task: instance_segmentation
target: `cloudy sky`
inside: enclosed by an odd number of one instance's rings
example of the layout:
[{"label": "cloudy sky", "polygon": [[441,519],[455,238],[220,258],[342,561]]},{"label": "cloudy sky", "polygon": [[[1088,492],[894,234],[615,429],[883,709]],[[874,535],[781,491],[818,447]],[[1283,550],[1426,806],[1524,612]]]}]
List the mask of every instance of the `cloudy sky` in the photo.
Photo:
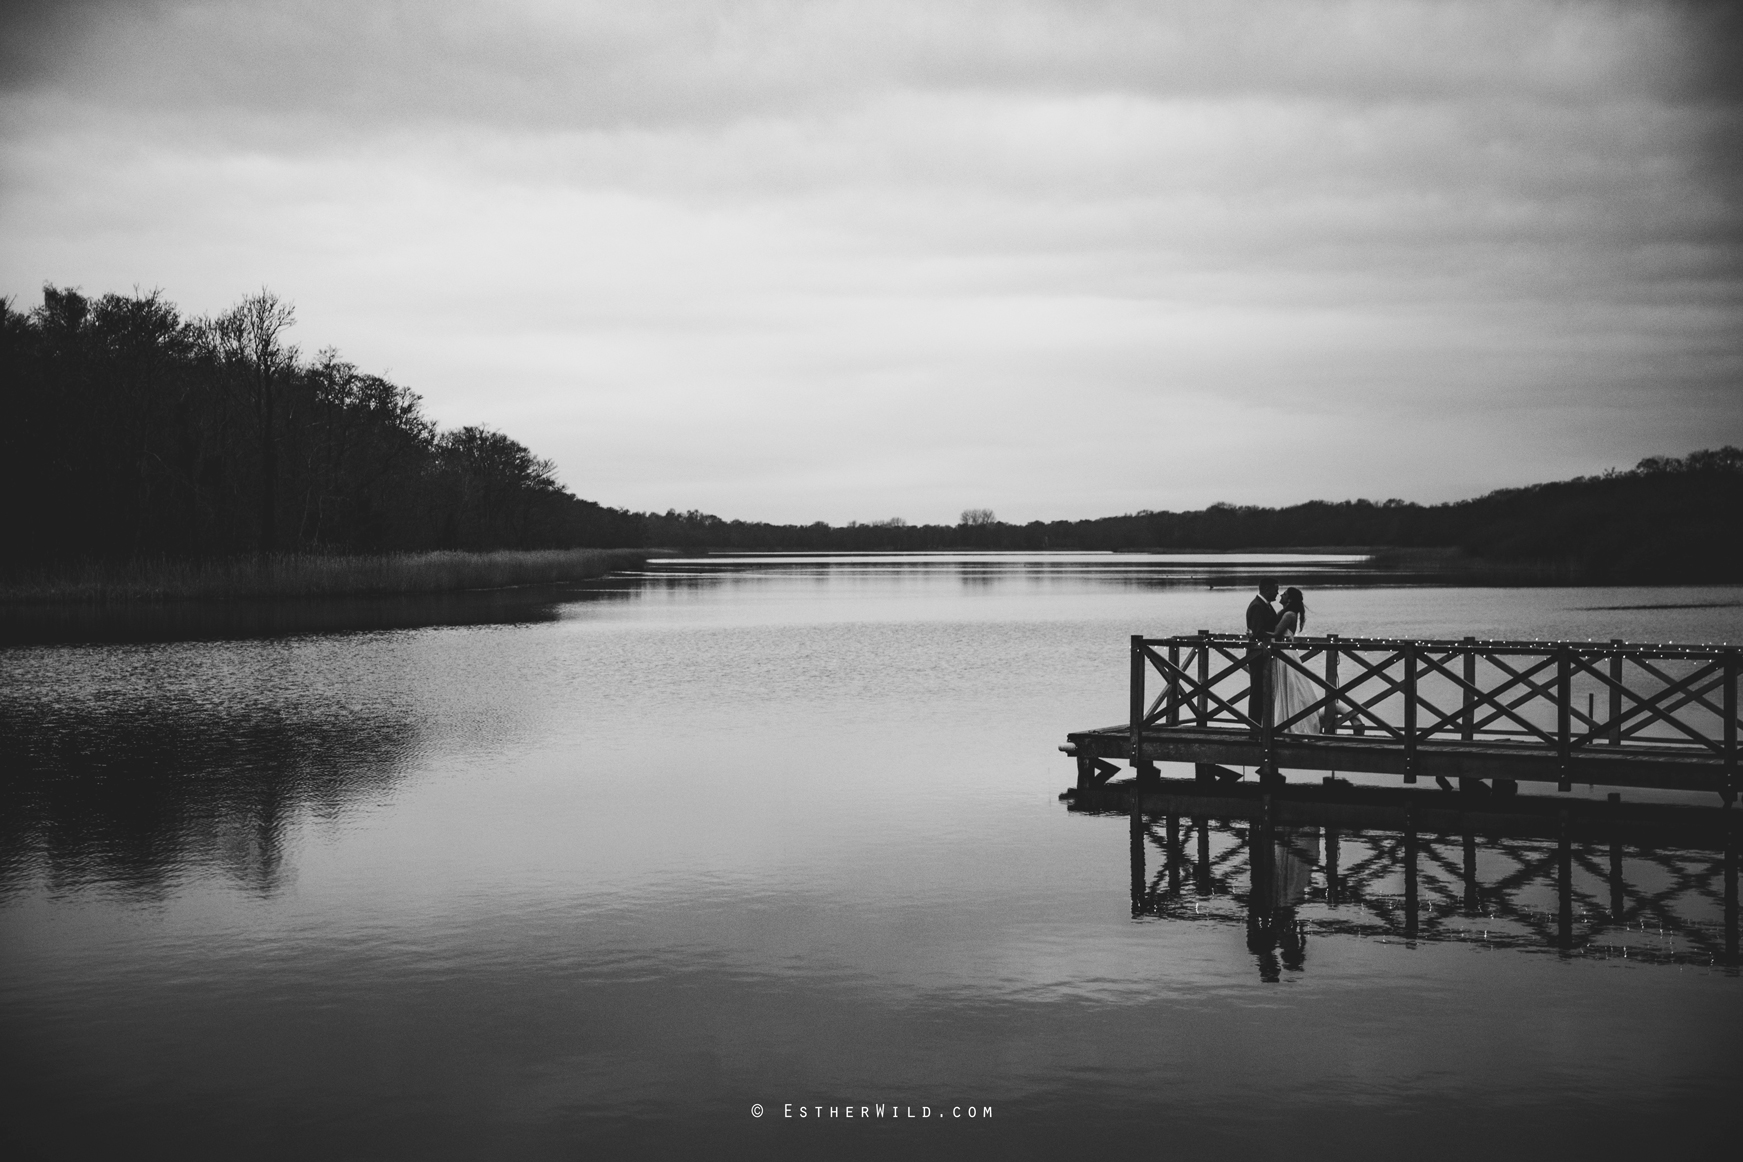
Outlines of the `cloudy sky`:
[{"label": "cloudy sky", "polygon": [[1743,93],[1727,68],[1743,54],[1736,9],[1720,4],[883,0],[869,2],[229,0],[213,2],[10,3],[0,30],[0,293],[32,307],[45,281],[95,292],[157,287],[191,314],[218,310],[263,284],[296,304],[303,349],[326,347],[418,390],[443,424],[488,423],[552,458],[578,494],[632,509],[688,508],[772,520],[950,520],[970,505],[1016,520],[1323,497],[1443,500],[1743,439]]}]

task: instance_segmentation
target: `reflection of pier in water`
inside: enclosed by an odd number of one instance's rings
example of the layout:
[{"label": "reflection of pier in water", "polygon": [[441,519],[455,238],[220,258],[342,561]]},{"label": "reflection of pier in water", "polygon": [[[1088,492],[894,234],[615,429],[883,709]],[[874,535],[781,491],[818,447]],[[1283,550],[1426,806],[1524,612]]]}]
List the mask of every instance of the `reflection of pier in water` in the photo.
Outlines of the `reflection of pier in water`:
[{"label": "reflection of pier in water", "polygon": [[1134,807],[1127,783],[1076,800],[1073,810],[1129,811],[1131,822],[1131,897],[1134,916],[1243,924],[1266,979],[1306,967],[1311,936],[1344,934],[1406,941],[1458,941],[1498,948],[1551,950],[1561,954],[1683,964],[1738,964],[1737,851],[1729,810],[1597,802],[1573,810],[1568,802],[1518,796],[1501,812],[1450,807],[1431,792],[1335,786],[1291,788],[1286,797],[1253,786],[1207,793],[1193,780],[1169,780]]}]

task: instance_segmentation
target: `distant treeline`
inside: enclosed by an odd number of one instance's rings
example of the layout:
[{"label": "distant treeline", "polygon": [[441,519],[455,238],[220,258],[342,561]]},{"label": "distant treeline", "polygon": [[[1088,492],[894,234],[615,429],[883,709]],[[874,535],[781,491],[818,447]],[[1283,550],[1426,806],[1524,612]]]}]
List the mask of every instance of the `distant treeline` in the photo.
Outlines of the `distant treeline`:
[{"label": "distant treeline", "polygon": [[1313,501],[1283,508],[1217,504],[1194,512],[1148,511],[1096,519],[1010,524],[984,509],[969,509],[955,525],[910,525],[903,522],[789,525],[731,520],[700,512],[635,513],[576,498],[557,483],[552,465],[506,435],[476,426],[443,432],[422,414],[417,394],[322,351],[309,361],[285,341],[292,310],[268,293],[255,294],[216,318],[187,319],[157,294],[98,297],[47,287],[41,306],[26,314],[0,303],[0,403],[10,421],[0,432],[0,468],[11,503],[0,507],[0,542],[20,561],[220,555],[242,552],[356,552],[606,547],[744,551],[812,551],[1256,549],[1356,546],[1457,550],[1473,561],[1507,565],[1550,563],[1579,580],[1743,580],[1743,450],[1733,447],[1641,461],[1635,468],[1430,506],[1395,500]]},{"label": "distant treeline", "polygon": [[896,521],[834,527],[822,523],[802,526],[725,521],[697,512],[644,517],[648,543],[693,549],[870,551],[970,549],[1031,550],[1214,550],[1376,546],[1456,549],[1478,562],[1501,564],[1554,563],[1581,580],[1743,580],[1743,449],[1729,446],[1680,458],[1648,458],[1631,470],[1507,490],[1460,502],[1424,506],[1399,500],[1312,501],[1282,508],[1220,504],[1189,512],[1151,511],[1087,520],[1004,524],[984,510],[969,510],[957,525],[909,525]]},{"label": "distant treeline", "polygon": [[271,552],[368,552],[445,549],[476,550],[630,546],[642,539],[639,519],[577,498],[558,485],[552,465],[506,435],[477,426],[442,432],[422,413],[416,393],[323,351],[307,360],[286,340],[293,310],[264,290],[217,317],[188,319],[157,293],[87,298],[75,291],[45,287],[42,305],[26,314],[0,302],[0,486],[0,544],[17,563]]}]

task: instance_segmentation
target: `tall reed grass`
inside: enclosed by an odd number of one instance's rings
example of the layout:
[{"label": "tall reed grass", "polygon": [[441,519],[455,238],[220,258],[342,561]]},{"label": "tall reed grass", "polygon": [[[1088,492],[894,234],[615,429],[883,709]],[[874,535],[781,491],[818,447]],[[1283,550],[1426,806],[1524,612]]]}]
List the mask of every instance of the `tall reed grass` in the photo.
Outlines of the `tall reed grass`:
[{"label": "tall reed grass", "polygon": [[478,552],[443,551],[372,555],[283,554],[202,559],[147,558],[121,563],[92,562],[0,578],[0,604],[76,603],[106,604],[190,600],[245,600],[424,594],[582,581],[643,564],[648,556],[641,550],[573,549]]}]

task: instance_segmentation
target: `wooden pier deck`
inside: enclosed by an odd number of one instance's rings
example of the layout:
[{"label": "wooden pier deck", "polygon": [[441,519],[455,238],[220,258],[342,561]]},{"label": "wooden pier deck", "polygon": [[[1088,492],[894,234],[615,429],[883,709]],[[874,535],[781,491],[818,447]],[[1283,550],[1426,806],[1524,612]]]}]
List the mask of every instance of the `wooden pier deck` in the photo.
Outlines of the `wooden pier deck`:
[{"label": "wooden pier deck", "polygon": [[[1406,785],[1425,778],[1468,794],[1509,794],[1521,780],[1553,783],[1564,793],[1576,783],[1710,793],[1733,803],[1738,785],[1739,650],[1731,646],[1552,641],[1442,640],[1318,637],[1283,642],[1203,631],[1193,635],[1131,639],[1129,718],[1124,724],[1069,733],[1062,750],[1076,758],[1080,793],[1105,785],[1127,762],[1141,789],[1159,785],[1158,762],[1194,763],[1200,782],[1216,782],[1217,767],[1252,766],[1264,782],[1282,782],[1286,770],[1357,772],[1401,776]],[[1272,689],[1292,673],[1309,692],[1307,701],[1287,707],[1281,721]]]}]

